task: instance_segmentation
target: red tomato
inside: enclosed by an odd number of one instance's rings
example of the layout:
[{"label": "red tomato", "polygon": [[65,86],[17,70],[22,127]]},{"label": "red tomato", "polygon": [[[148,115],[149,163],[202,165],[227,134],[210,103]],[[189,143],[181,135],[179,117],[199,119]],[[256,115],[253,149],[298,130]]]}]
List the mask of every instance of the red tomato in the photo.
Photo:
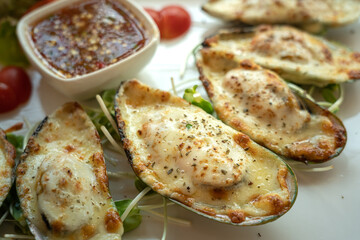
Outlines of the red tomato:
[{"label": "red tomato", "polygon": [[24,103],[30,98],[32,86],[31,85],[30,79],[28,75],[25,70],[19,67],[11,66],[7,66],[0,70],[0,82],[5,84],[11,88],[15,93],[17,98],[18,103]]},{"label": "red tomato", "polygon": [[160,30],[161,34],[161,38],[166,39],[173,39],[182,35],[188,31],[190,27],[191,23],[191,18],[189,14],[183,7],[175,5],[170,5],[165,7],[160,11],[161,21],[161,28]]},{"label": "red tomato", "polygon": [[175,5],[169,5],[158,11],[148,8],[144,8],[154,20],[158,27],[160,31],[161,38],[170,40],[178,37],[186,33],[190,27],[191,23],[191,18],[189,14],[183,7]]},{"label": "red tomato", "polygon": [[145,8],[145,10],[152,18],[160,30],[161,26],[161,17],[159,12],[153,9],[147,8]]},{"label": "red tomato", "polygon": [[25,14],[26,14],[42,6],[51,2],[56,1],[54,0],[41,0],[37,2],[28,9]]},{"label": "red tomato", "polygon": [[19,102],[18,103],[16,95],[13,89],[4,83],[0,82],[0,113],[4,113],[10,111],[14,109],[18,106]]}]

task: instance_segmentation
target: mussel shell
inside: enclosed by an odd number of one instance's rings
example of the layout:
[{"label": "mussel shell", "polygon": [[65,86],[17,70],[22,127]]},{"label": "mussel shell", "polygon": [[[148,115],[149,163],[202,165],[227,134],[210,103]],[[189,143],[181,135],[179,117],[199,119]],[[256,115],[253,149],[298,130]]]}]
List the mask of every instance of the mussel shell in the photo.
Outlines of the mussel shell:
[{"label": "mussel shell", "polygon": [[[249,135],[253,140],[284,158],[309,163],[322,163],[330,160],[339,155],[346,145],[347,137],[345,126],[337,116],[315,103],[302,92],[296,92],[288,87],[284,80],[272,71],[262,68],[251,60],[237,58],[233,55],[206,47],[197,52],[197,65],[202,83],[214,105],[215,110],[220,119],[230,126]],[[242,75],[239,75],[239,79],[234,75],[224,83],[225,77],[231,70],[235,70],[246,73],[250,72],[259,73],[251,79],[250,75],[246,75],[244,85],[253,83],[261,85],[256,88],[240,88]],[[294,124],[296,130],[288,129],[282,135],[275,126],[280,120],[284,122],[282,127]],[[257,118],[262,114],[266,114],[260,125],[251,122],[253,118]],[[305,110],[309,116],[299,121],[290,114],[294,113],[299,114],[299,117],[304,116]],[[272,94],[267,95],[269,86],[281,87]],[[280,109],[273,106],[266,107],[270,101],[280,102]],[[243,113],[244,104],[252,108],[249,112]],[[271,134],[279,134],[280,141]],[[248,96],[257,96],[260,98],[248,98]],[[290,102],[286,103],[282,98],[286,98]],[[299,132],[305,135],[298,137]],[[258,106],[260,101],[263,106]],[[265,131],[259,131],[259,127]],[[264,110],[259,111],[258,107]]]},{"label": "mussel shell", "polygon": [[340,1],[326,0],[319,0],[315,1],[311,0],[300,1],[292,0],[250,0],[240,0],[236,1],[222,0],[210,0],[202,6],[202,10],[215,17],[228,21],[237,21],[249,24],[293,24],[301,26],[308,25],[315,25],[329,27],[339,26],[351,23],[358,19],[360,15],[360,3],[355,0]]},{"label": "mussel shell", "polygon": [[15,163],[16,151],[14,147],[11,143],[7,141],[5,132],[1,129],[0,130],[0,152],[1,156],[0,157],[1,162],[0,190],[1,190],[0,201],[0,208],[7,196],[10,191],[12,184],[14,180],[14,169]]},{"label": "mussel shell", "polygon": [[317,115],[326,116],[331,121],[335,128],[340,130],[337,133],[338,145],[333,154],[328,157],[329,158],[324,159],[321,161],[308,161],[305,159],[300,159],[298,160],[303,161],[308,164],[321,163],[328,161],[338,156],[344,149],[346,145],[347,139],[347,133],[346,128],[341,119],[333,113],[314,102],[307,96],[303,93],[293,90],[293,92],[297,97],[302,106],[311,114],[313,115]]},{"label": "mussel shell", "polygon": [[[226,221],[223,217],[212,216],[197,210],[185,204],[174,199],[170,198],[166,198],[188,210],[197,214],[215,221],[227,224],[238,226],[253,226],[265,224],[276,220],[281,217],[284,213],[282,214],[259,217],[247,218],[244,222],[240,223],[234,223],[230,221]],[[288,211],[293,205],[297,197],[298,192],[298,188],[297,179],[295,174],[291,167],[287,165],[290,175],[287,179],[287,185],[289,186],[291,202]]]},{"label": "mussel shell", "polygon": [[34,235],[36,239],[120,239],[123,232],[123,225],[109,192],[105,161],[99,135],[94,125],[80,104],[76,102],[68,102],[59,108],[41,122],[33,133],[29,140],[16,171],[16,186],[21,208],[30,230]]},{"label": "mussel shell", "polygon": [[[282,158],[268,150],[251,141],[251,145],[256,149],[261,151],[258,156],[268,156],[267,162],[281,162],[280,166],[286,167],[286,178],[285,180],[288,191],[288,204],[282,211],[277,214],[270,214],[266,216],[248,216],[241,222],[236,222],[230,221],[227,217],[222,214],[210,214],[211,212],[206,211],[202,208],[198,208],[187,201],[184,201],[182,197],[178,198],[167,190],[166,183],[163,183],[156,177],[162,173],[158,172],[152,173],[152,167],[162,163],[156,162],[151,163],[153,160],[152,154],[141,148],[142,143],[133,143],[138,140],[133,139],[134,134],[141,136],[148,134],[136,125],[129,125],[134,121],[138,121],[141,115],[136,115],[134,120],[128,116],[134,112],[141,114],[147,113],[147,111],[142,109],[135,110],[133,107],[141,106],[142,102],[146,102],[146,106],[153,104],[158,107],[165,101],[170,98],[170,105],[179,103],[182,106],[198,109],[195,111],[203,111],[194,106],[190,105],[180,98],[172,96],[166,92],[158,90],[155,92],[159,99],[155,100],[145,94],[151,95],[154,90],[134,80],[122,83],[115,99],[115,112],[118,128],[127,158],[135,173],[142,181],[156,192],[173,202],[197,214],[219,222],[240,226],[258,225],[273,221],[287,212],[293,205],[296,199],[298,190],[296,177],[290,166],[285,163]],[[130,95],[120,100],[123,90],[125,86],[137,96]],[[146,90],[137,90],[137,84]],[[148,162],[145,164],[140,159],[146,158]],[[151,115],[144,115],[149,119]],[[160,157],[153,157],[161,161]],[[156,180],[152,180],[155,175]],[[189,199],[193,196],[189,194]],[[202,113],[196,116],[201,116]],[[151,149],[151,146],[146,147]],[[212,205],[205,205],[210,207]],[[130,82],[129,86],[126,85]],[[171,142],[169,139],[167,142]]]},{"label": "mussel shell", "polygon": [[300,84],[309,84],[323,87],[329,84],[340,83],[360,79],[360,53],[351,51],[347,48],[336,43],[329,41],[322,37],[314,36],[290,26],[272,25],[260,25],[256,27],[245,27],[226,29],[221,30],[216,34],[208,38],[203,42],[203,46],[211,49],[214,51],[221,51],[240,59],[250,59],[264,68],[270,69],[278,73],[280,76],[289,81]]}]

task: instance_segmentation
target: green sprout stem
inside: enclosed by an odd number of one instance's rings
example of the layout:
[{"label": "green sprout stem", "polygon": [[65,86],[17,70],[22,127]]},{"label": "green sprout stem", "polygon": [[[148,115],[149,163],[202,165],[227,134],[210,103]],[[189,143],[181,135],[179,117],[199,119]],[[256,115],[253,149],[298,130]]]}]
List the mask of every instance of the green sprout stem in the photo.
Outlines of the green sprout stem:
[{"label": "green sprout stem", "polygon": [[163,206],[164,222],[164,227],[163,234],[161,239],[164,240],[166,239],[167,231],[167,217],[168,219],[167,212],[167,201],[165,197],[163,197]]},{"label": "green sprout stem", "polygon": [[133,199],[131,203],[124,212],[121,217],[121,220],[124,221],[134,206],[152,189],[149,187],[148,187],[146,188],[142,191]]},{"label": "green sprout stem", "polygon": [[9,213],[9,211],[7,210],[0,219],[0,227],[5,220]]},{"label": "green sprout stem", "polygon": [[26,235],[10,234],[5,234],[4,237],[6,239],[34,239],[36,238],[30,235]]},{"label": "green sprout stem", "polygon": [[174,80],[171,76],[171,82],[172,88],[174,95],[178,95],[176,89],[174,81]]},{"label": "green sprout stem", "polygon": [[344,99],[344,89],[342,84],[337,85],[339,86],[340,95],[339,97],[334,104],[331,105],[328,109],[329,111],[333,113],[337,111],[338,111],[338,110]]},{"label": "green sprout stem", "polygon": [[335,167],[332,165],[324,167],[303,168],[295,168],[298,170],[305,172],[324,172],[332,170]]},{"label": "green sprout stem", "polygon": [[[100,95],[96,95],[96,99],[98,102],[101,109],[104,113],[106,117],[111,124],[112,126],[115,130],[117,129],[117,128],[116,124],[114,120],[111,116],[111,115],[102,98]],[[119,134],[117,130],[117,134]]]},{"label": "green sprout stem", "polygon": [[311,101],[316,102],[314,98],[310,95],[302,88],[292,83],[290,83],[288,82],[287,84],[291,90],[295,91],[295,92],[299,93],[299,94],[304,96],[311,100]]},{"label": "green sprout stem", "polygon": [[[149,204],[151,205],[146,205],[138,206],[139,209],[144,211],[149,210],[151,210],[161,208],[163,207],[163,204]],[[171,202],[167,202],[167,206],[170,206],[175,204]]]},{"label": "green sprout stem", "polygon": [[108,130],[107,130],[105,126],[102,126],[100,127],[103,133],[109,141],[116,151],[123,155],[124,155],[124,151],[122,147],[119,145],[111,135]]},{"label": "green sprout stem", "polygon": [[130,178],[135,179],[136,177],[134,173],[129,172],[125,172],[119,171],[115,172],[107,171],[107,175],[110,177],[115,178]]},{"label": "green sprout stem", "polygon": [[[181,219],[172,217],[169,217],[166,219],[174,223],[187,226],[191,226],[191,222],[186,220]],[[146,212],[151,213],[151,214],[160,218],[163,218],[163,215],[153,210],[143,210]]]},{"label": "green sprout stem", "polygon": [[202,45],[203,44],[199,44],[195,46],[187,55],[184,62],[181,66],[180,68],[179,75],[180,79],[184,79],[183,78],[187,69],[187,67],[189,60],[191,56],[195,56],[195,55],[198,50]]},{"label": "green sprout stem", "polygon": [[303,88],[302,88],[292,83],[287,83],[291,90],[292,90],[302,95],[321,106],[327,108],[330,112],[334,113],[339,110],[339,108],[342,103],[344,99],[344,89],[342,84],[340,84],[338,85],[339,91],[339,96],[337,100],[333,103],[322,101],[316,101],[311,95],[313,94],[315,87],[311,87],[308,94]]}]

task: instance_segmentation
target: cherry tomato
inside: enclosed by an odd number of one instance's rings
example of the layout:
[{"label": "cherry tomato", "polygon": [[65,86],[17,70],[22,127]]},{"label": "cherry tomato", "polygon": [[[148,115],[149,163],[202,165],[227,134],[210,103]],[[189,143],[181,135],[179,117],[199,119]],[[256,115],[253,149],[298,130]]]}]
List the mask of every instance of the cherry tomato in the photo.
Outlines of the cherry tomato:
[{"label": "cherry tomato", "polygon": [[31,85],[30,79],[28,75],[25,70],[19,67],[11,66],[7,66],[0,70],[0,82],[5,84],[11,88],[15,93],[17,98],[18,103],[24,103],[30,98],[32,86]]},{"label": "cherry tomato", "polygon": [[159,12],[153,9],[149,8],[145,8],[145,10],[152,18],[158,27],[160,31],[161,25],[161,17]]},{"label": "cherry tomato", "polygon": [[160,10],[160,15],[162,19],[160,33],[161,31],[161,37],[164,39],[173,39],[182,35],[187,32],[190,27],[191,23],[191,18],[189,14],[185,9],[180,6],[174,5],[169,5]]},{"label": "cherry tomato", "polygon": [[158,27],[160,31],[161,38],[169,40],[176,38],[184,34],[189,30],[191,23],[191,18],[189,14],[183,7],[176,5],[169,5],[158,11],[148,8],[144,8],[154,20]]},{"label": "cherry tomato", "polygon": [[44,5],[52,2],[56,0],[41,0],[37,2],[28,9],[25,14],[26,14]]},{"label": "cherry tomato", "polygon": [[15,93],[13,89],[9,86],[4,83],[0,82],[0,113],[4,113],[10,111],[14,109],[18,106],[19,102],[18,101]]}]

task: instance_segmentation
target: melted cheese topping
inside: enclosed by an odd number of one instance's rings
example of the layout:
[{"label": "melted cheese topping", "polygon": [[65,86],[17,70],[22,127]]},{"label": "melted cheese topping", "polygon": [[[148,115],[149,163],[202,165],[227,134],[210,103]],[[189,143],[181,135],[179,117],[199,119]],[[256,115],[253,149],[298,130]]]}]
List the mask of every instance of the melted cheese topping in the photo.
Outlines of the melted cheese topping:
[{"label": "melted cheese topping", "polygon": [[190,105],[180,98],[170,96],[169,93],[153,90],[135,81],[130,81],[121,88],[117,97],[117,118],[119,126],[123,126],[124,146],[132,157],[131,162],[135,171],[144,182],[161,194],[176,200],[198,211],[223,220],[238,223],[245,222],[252,218],[274,215],[280,215],[288,210],[291,199],[286,180],[290,175],[286,166],[280,158],[251,141],[247,136],[232,129],[197,107]]},{"label": "melted cheese topping", "polygon": [[[151,118],[151,122],[148,122],[148,116],[143,116],[141,120],[142,128],[140,131],[144,134],[142,137],[145,145],[150,146],[149,152],[155,161],[153,168],[161,178],[169,184],[174,184],[174,187],[180,189],[183,194],[194,193],[194,185],[198,185],[218,187],[229,187],[242,182],[243,162],[247,158],[247,154],[243,149],[237,148],[234,139],[222,133],[222,126],[216,125],[211,125],[208,118],[199,118],[192,116],[188,116],[186,109],[178,109],[168,110],[164,108],[157,110],[158,114],[155,118]],[[156,114],[153,111],[149,114]]]},{"label": "melted cheese topping", "polygon": [[23,211],[27,219],[48,239],[120,239],[123,229],[121,221],[108,192],[108,183],[103,155],[99,137],[95,128],[82,108],[76,103],[68,103],[44,120],[33,137],[31,137],[26,149],[26,154],[17,170],[17,189]]},{"label": "melted cheese topping", "polygon": [[253,33],[230,33],[220,34],[207,41],[212,49],[221,52],[225,52],[234,55],[238,60],[247,59],[251,59],[261,66],[278,71],[283,78],[301,84],[311,84],[320,86],[324,86],[330,83],[339,83],[355,79],[360,79],[360,53],[354,53],[343,47],[334,44],[322,38],[313,36],[291,27],[283,26],[260,26],[255,28]]},{"label": "melted cheese topping", "polygon": [[[257,128],[264,129],[267,127],[286,133],[292,133],[300,130],[306,123],[310,121],[310,115],[306,110],[301,110],[294,95],[291,92],[284,82],[276,82],[277,79],[275,75],[268,71],[262,69],[256,70],[232,69],[224,75],[218,77],[223,78],[222,85],[216,86],[231,94],[236,97],[229,103],[233,106],[236,105],[239,113],[246,117],[245,121]],[[219,83],[221,83],[221,79],[217,79]]]},{"label": "melted cheese topping", "polygon": [[252,24],[258,24],[265,23],[274,24],[278,23],[295,24],[303,24],[317,22],[327,25],[343,25],[355,21],[360,15],[360,5],[358,0],[315,0],[259,0],[211,0],[203,6],[203,9],[211,15],[227,20],[239,20],[245,23]]},{"label": "melted cheese topping", "polygon": [[5,133],[0,128],[0,208],[10,190],[12,183],[13,172],[13,168],[15,164],[14,160],[15,156],[15,150],[13,146],[5,139]]},{"label": "melted cheese topping", "polygon": [[97,208],[100,208],[103,203],[101,197],[94,195],[92,189],[96,187],[96,179],[90,166],[81,162],[74,156],[54,156],[45,159],[40,166],[38,174],[40,178],[37,187],[39,210],[44,213],[51,226],[58,221],[64,224],[63,228],[71,232],[80,228],[88,222],[94,214]]},{"label": "melted cheese topping", "polygon": [[204,49],[202,53],[203,60],[199,59],[198,64],[205,85],[211,85],[207,89],[220,119],[236,129],[243,132],[259,143],[281,155],[299,160],[316,161],[322,161],[326,160],[336,153],[338,146],[338,137],[344,137],[327,116],[311,114],[306,110],[301,108],[297,99],[282,79],[272,72],[261,68],[249,61],[238,62],[227,57]]}]

